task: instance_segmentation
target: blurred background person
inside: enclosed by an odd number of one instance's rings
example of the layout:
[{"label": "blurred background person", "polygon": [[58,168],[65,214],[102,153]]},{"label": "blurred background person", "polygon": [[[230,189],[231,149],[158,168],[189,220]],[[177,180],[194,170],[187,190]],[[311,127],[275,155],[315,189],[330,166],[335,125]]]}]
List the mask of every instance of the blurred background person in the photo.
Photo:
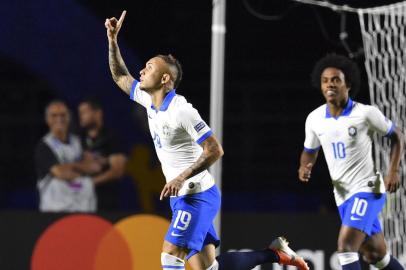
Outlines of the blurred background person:
[{"label": "blurred background person", "polygon": [[55,100],[50,102],[45,111],[46,122],[49,128],[49,132],[40,140],[36,148],[35,157],[38,181],[37,187],[38,187],[40,198],[39,210],[45,212],[92,212],[96,211],[96,198],[93,181],[87,175],[96,173],[100,171],[101,167],[98,163],[82,159],[83,155],[80,139],[69,132],[70,118],[70,114],[67,106],[62,100]]},{"label": "blurred background person", "polygon": [[119,188],[119,184],[117,181],[125,174],[126,160],[126,156],[115,134],[104,126],[103,115],[103,110],[100,102],[94,98],[86,98],[79,103],[78,110],[80,126],[82,128],[81,135],[81,141],[84,152],[84,158],[90,162],[97,162],[101,167],[102,170],[91,176],[96,187],[96,192],[98,200],[98,210],[118,210]]}]

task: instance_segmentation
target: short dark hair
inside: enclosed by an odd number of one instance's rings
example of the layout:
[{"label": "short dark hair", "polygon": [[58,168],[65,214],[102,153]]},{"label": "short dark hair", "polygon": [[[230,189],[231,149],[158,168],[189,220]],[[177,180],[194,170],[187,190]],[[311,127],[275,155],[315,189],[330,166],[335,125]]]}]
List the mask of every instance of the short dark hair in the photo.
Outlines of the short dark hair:
[{"label": "short dark hair", "polygon": [[176,72],[174,80],[174,88],[178,88],[183,76],[183,72],[181,63],[172,55],[171,54],[165,55],[164,55],[161,54],[156,56],[158,57],[165,61],[165,63],[169,65],[171,67],[169,68],[173,68],[177,71]]},{"label": "short dark hair", "polygon": [[82,104],[85,103],[89,105],[93,110],[102,110],[102,105],[100,101],[100,100],[95,97],[87,97],[83,99],[82,99],[80,103],[78,104]]},{"label": "short dark hair", "polygon": [[351,97],[355,97],[359,90],[360,86],[360,71],[356,63],[345,56],[334,53],[330,53],[325,56],[318,61],[315,65],[312,72],[311,77],[311,81],[314,88],[320,89],[321,75],[325,69],[330,67],[338,69],[342,71],[345,77],[345,82],[347,86],[351,88],[350,95]]},{"label": "short dark hair", "polygon": [[52,100],[48,102],[45,108],[45,115],[48,115],[49,108],[53,105],[57,104],[61,104],[65,106],[67,108],[69,115],[70,113],[70,112],[69,108],[67,104],[64,100],[60,99],[52,99]]}]

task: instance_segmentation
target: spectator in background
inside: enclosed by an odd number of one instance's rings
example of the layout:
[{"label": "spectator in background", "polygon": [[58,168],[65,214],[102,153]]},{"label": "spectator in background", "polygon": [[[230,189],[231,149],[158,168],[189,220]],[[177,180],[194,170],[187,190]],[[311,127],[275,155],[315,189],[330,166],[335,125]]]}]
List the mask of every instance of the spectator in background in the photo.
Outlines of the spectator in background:
[{"label": "spectator in background", "polygon": [[96,173],[101,170],[101,166],[97,163],[82,159],[82,148],[78,137],[69,133],[70,115],[68,108],[64,102],[59,100],[56,100],[49,103],[45,112],[46,122],[49,128],[49,133],[44,136],[37,145],[35,156],[36,166],[38,177],[38,186],[40,198],[40,203],[39,207],[40,211],[49,212],[92,212],[96,211],[96,198],[93,181],[88,175]]},{"label": "spectator in background", "polygon": [[126,161],[126,157],[119,145],[119,141],[111,130],[105,128],[103,124],[103,112],[102,107],[99,101],[93,98],[89,98],[82,101],[78,107],[80,125],[83,130],[81,134],[81,140],[82,146],[85,152],[84,156],[86,160],[98,162],[101,166],[102,170],[96,174],[92,175],[93,181],[96,186],[96,192],[98,200],[98,210],[116,210],[118,207],[118,184],[117,180],[121,178],[125,171]]}]

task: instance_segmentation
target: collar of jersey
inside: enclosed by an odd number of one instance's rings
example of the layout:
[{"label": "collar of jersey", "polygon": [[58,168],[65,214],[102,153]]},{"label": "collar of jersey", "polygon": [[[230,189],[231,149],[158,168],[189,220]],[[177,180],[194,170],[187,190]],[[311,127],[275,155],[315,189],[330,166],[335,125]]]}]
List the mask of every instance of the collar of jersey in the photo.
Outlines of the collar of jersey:
[{"label": "collar of jersey", "polygon": [[50,133],[52,140],[54,143],[54,144],[58,145],[62,144],[67,145],[65,144],[70,144],[72,139],[71,138],[70,134],[67,135],[67,139],[66,142],[64,142],[60,140],[54,136]]},{"label": "collar of jersey", "polygon": [[[176,95],[176,89],[172,89],[166,96],[163,101],[159,109],[159,111],[166,111],[168,108],[172,100]],[[151,104],[151,108],[156,111],[158,111],[153,104]]]},{"label": "collar of jersey", "polygon": [[326,118],[333,118],[337,119],[341,116],[346,116],[350,115],[351,112],[353,107],[353,102],[351,98],[349,98],[347,102],[347,104],[345,108],[341,114],[337,117],[333,117],[330,113],[330,111],[328,106],[326,103]]}]

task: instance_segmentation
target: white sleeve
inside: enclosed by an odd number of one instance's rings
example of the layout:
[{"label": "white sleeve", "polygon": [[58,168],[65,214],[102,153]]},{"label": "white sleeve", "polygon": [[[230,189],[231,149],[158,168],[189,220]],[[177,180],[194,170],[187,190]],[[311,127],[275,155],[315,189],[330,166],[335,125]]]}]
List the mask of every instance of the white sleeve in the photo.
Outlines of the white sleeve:
[{"label": "white sleeve", "polygon": [[189,103],[187,103],[178,110],[177,116],[178,122],[182,128],[184,128],[189,135],[199,144],[200,144],[213,134],[210,128],[201,117],[196,109]]},{"label": "white sleeve", "polygon": [[387,119],[379,109],[373,106],[368,105],[367,108],[366,117],[370,127],[372,130],[377,132],[382,135],[388,136],[392,134],[395,128],[395,126],[391,120]]},{"label": "white sleeve", "polygon": [[139,81],[135,80],[134,81],[131,88],[130,95],[130,99],[138,103],[147,108],[149,106],[151,106],[152,102],[150,95],[146,92],[140,89],[139,86],[140,85]]},{"label": "white sleeve", "polygon": [[313,153],[319,150],[320,146],[320,143],[318,138],[316,134],[312,128],[312,124],[314,121],[311,116],[312,115],[309,115],[306,120],[305,127],[305,134],[304,151],[309,153]]}]

